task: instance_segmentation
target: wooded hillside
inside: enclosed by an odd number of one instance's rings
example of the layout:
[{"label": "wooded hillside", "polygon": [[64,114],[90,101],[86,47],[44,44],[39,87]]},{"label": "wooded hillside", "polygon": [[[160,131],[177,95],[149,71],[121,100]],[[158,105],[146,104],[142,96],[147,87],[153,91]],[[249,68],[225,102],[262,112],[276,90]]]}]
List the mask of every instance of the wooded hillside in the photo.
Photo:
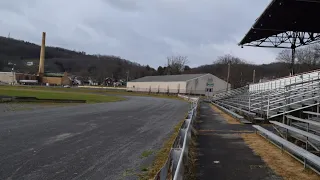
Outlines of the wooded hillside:
[{"label": "wooded hillside", "polygon": [[[62,72],[66,71],[76,75],[91,77],[99,81],[107,77],[113,77],[117,79],[126,79],[128,70],[129,72],[129,78],[132,79],[154,74],[156,71],[148,66],[144,66],[115,56],[97,55],[88,55],[84,52],[78,52],[56,47],[46,47],[45,71],[50,72]],[[0,71],[11,71],[12,64],[16,64],[15,70],[19,72],[37,73],[40,53],[40,46],[35,44],[19,40],[11,39],[13,38],[0,37]],[[27,62],[34,62],[34,66],[27,66]]]},{"label": "wooded hillside", "polygon": [[[45,71],[50,72],[62,72],[66,71],[72,74],[91,78],[101,82],[105,77],[113,77],[116,79],[126,79],[128,71],[130,80],[150,75],[190,74],[191,73],[210,73],[226,81],[228,65],[230,62],[230,77],[229,81],[233,88],[240,87],[252,82],[253,78],[253,69],[256,73],[255,82],[257,82],[261,79],[271,79],[290,75],[290,70],[291,54],[290,50],[284,50],[278,55],[276,63],[257,65],[248,63],[244,60],[234,56],[226,55],[219,57],[210,64],[192,68],[188,66],[189,59],[185,56],[171,56],[167,57],[168,65],[160,66],[156,70],[148,66],[144,66],[115,56],[97,55],[88,55],[84,52],[78,52],[57,47],[46,47]],[[0,35],[0,71],[11,71],[12,64],[16,64],[15,71],[29,73],[37,73],[40,50],[40,46],[35,44],[15,39],[2,37]],[[320,68],[320,45],[316,44],[298,49],[295,68],[295,73],[300,73],[313,70]],[[27,62],[34,62],[34,66],[27,66]]]}]

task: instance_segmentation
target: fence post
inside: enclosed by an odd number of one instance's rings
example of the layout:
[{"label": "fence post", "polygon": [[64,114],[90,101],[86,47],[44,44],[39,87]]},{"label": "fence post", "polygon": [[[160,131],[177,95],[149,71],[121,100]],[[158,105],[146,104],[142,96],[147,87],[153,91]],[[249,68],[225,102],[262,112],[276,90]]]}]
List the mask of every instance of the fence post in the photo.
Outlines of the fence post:
[{"label": "fence post", "polygon": [[267,107],[267,118],[269,118],[269,114],[270,104],[270,90],[268,93]]},{"label": "fence post", "polygon": [[248,106],[250,112],[251,110],[251,99],[250,92],[248,92],[249,99],[249,103],[248,105],[249,107]]},{"label": "fence post", "polygon": [[264,98],[263,93],[261,95],[260,108],[261,117],[263,117],[263,102]]},{"label": "fence post", "polygon": [[287,94],[286,96],[287,92],[286,80],[284,83],[284,88],[285,86],[284,91],[284,97],[285,103],[283,104],[285,104],[283,108],[283,114],[284,112],[283,117],[282,121],[284,121],[282,123],[286,122],[285,121],[285,116],[287,101]]}]

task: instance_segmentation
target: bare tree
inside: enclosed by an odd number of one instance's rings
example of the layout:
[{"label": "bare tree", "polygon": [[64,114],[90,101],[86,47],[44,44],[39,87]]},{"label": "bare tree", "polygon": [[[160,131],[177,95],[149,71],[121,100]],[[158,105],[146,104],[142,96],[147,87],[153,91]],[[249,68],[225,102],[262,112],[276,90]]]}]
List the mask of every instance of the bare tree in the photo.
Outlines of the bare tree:
[{"label": "bare tree", "polygon": [[[294,63],[302,64],[313,65],[320,64],[320,45],[318,44],[314,44],[301,48],[298,49],[297,48],[295,57],[296,57],[295,61],[297,61]],[[287,63],[291,63],[292,59],[292,51],[288,49],[285,49],[280,52],[277,57],[277,61]]]},{"label": "bare tree", "polygon": [[174,75],[175,74],[181,74],[184,70],[185,66],[189,63],[187,56],[183,56],[177,55],[179,56],[173,56],[167,57],[168,65],[166,69],[166,74]]},{"label": "bare tree", "polygon": [[227,55],[219,56],[216,61],[213,62],[213,64],[246,64],[246,62],[235,56],[229,54],[225,54]]},{"label": "bare tree", "polygon": [[315,65],[320,64],[320,45],[318,44],[312,44],[314,45],[307,46],[303,48],[299,49],[299,52],[298,50],[297,55],[298,63],[302,64]]},{"label": "bare tree", "polygon": [[281,51],[276,58],[277,61],[287,63],[291,63],[292,58],[292,54],[291,50],[287,49],[285,49]]},{"label": "bare tree", "polygon": [[313,48],[308,46],[309,47],[302,48],[296,51],[296,53],[297,63],[302,64],[311,64],[316,63],[315,58],[314,60],[314,55]]}]

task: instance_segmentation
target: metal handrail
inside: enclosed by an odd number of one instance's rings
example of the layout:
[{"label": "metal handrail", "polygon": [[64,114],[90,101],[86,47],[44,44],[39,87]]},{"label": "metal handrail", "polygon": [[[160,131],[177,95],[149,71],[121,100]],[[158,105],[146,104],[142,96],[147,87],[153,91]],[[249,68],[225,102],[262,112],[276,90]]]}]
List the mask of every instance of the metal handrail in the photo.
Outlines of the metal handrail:
[{"label": "metal handrail", "polygon": [[317,98],[319,98],[320,96],[318,95],[319,96],[315,96],[310,98],[304,99],[300,101],[294,102],[284,105],[283,105],[279,107],[270,109],[270,111],[277,109],[278,109],[289,106],[299,103],[310,100]]},{"label": "metal handrail", "polygon": [[228,102],[223,101],[224,104],[231,104],[244,107],[247,108],[248,106],[240,104],[234,102],[226,101]]},{"label": "metal handrail", "polygon": [[305,90],[307,86],[308,87],[309,87],[316,84],[320,84],[319,83],[318,81],[312,81],[311,83],[306,86],[304,85],[303,87],[301,83],[301,86],[296,87],[292,89],[287,90],[279,93],[273,94],[271,95],[275,96],[279,95],[293,91],[298,90],[300,90],[302,86]]},{"label": "metal handrail", "polygon": [[[297,94],[290,96],[280,99],[280,100],[291,99],[297,99],[295,98],[291,98],[293,97],[309,94],[315,91],[318,91],[320,88],[316,88],[318,89],[315,89],[311,91],[304,92],[300,94]],[[268,101],[263,101],[268,103],[269,103],[269,104],[261,106],[256,107],[252,105],[250,105],[256,108],[251,108],[251,110],[259,110],[259,109],[267,107],[267,108],[276,104],[275,102],[280,102],[278,101],[273,101],[272,105],[270,100]],[[301,101],[295,102],[288,104],[289,105],[291,105],[303,102],[309,100],[311,100],[317,97],[317,96],[313,97],[310,97],[312,98],[305,99]],[[275,109],[278,109],[283,107],[287,105],[282,105],[284,106],[281,106],[276,108],[268,109],[271,111]],[[254,105],[258,105],[256,104],[258,103],[254,104]],[[259,104],[261,104],[260,102]]]},{"label": "metal handrail", "polygon": [[243,109],[236,107],[232,105],[226,104],[228,103],[218,102],[224,106],[227,106],[231,108],[235,109],[239,111],[241,111],[247,114],[251,115],[255,115],[255,113],[250,111],[247,111]]},{"label": "metal handrail", "polygon": [[270,91],[271,90],[285,89],[286,86],[292,86],[305,83],[306,82],[308,82],[316,80],[320,80],[320,73],[319,71],[318,76],[311,77],[303,79],[300,79],[303,81],[298,81],[297,83],[296,79],[294,83],[292,83],[288,84],[288,85],[284,83],[282,86],[280,83],[280,86],[276,88],[272,89],[269,89],[254,93],[253,95],[259,94]]},{"label": "metal handrail", "polygon": [[267,117],[270,118],[271,118],[286,114],[299,110],[311,107],[317,105],[319,105],[320,104],[318,101],[317,103],[310,105],[298,108],[297,108],[293,110],[286,111],[282,113],[277,114]]},{"label": "metal handrail", "polygon": [[[274,102],[278,102],[286,99],[290,99],[290,98],[303,95],[310,94],[311,92],[311,94],[316,91],[319,91],[320,88],[318,88],[320,87],[316,88],[312,90],[303,92],[298,94],[294,94],[294,95],[283,98],[281,98],[275,101],[272,101],[273,103],[269,105],[277,104]],[[271,100],[270,101],[271,103]]]},{"label": "metal handrail", "polygon": [[[310,84],[306,86],[303,86],[303,88],[299,87],[294,89],[291,89],[287,91],[281,92],[283,93],[269,94],[269,98],[270,99],[266,100],[260,101],[256,103],[251,104],[251,106],[259,105],[259,104],[263,103],[267,103],[269,101],[279,101],[279,96],[277,97],[275,96],[279,95],[286,94],[286,93],[294,91],[303,89],[308,90],[309,87],[315,85],[319,85],[319,82],[315,82],[315,83]],[[283,100],[290,97],[290,96],[288,97],[280,98],[280,100]],[[265,96],[261,96],[260,99],[263,98],[265,98]],[[306,94],[306,92],[302,92],[301,94]],[[251,101],[254,101],[254,99],[251,99]],[[271,97],[276,97],[274,98],[270,98]]]},{"label": "metal handrail", "polygon": [[225,96],[227,94],[237,91],[241,89],[244,89],[248,87],[245,87],[247,86],[243,87],[231,90],[223,92],[216,94],[214,95],[218,96],[222,96],[220,95]]}]

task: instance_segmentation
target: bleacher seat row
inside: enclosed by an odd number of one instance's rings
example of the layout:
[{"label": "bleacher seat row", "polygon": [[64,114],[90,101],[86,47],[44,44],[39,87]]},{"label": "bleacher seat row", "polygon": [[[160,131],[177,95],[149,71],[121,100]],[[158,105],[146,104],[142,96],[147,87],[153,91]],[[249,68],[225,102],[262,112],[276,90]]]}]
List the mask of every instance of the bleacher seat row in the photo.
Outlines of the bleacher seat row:
[{"label": "bleacher seat row", "polygon": [[[316,155],[320,155],[320,104],[320,70],[289,77],[282,78],[262,83],[253,84],[240,88],[227,91],[214,95],[211,102],[223,110],[235,117],[242,120],[246,119],[255,122],[269,122],[273,125],[276,132],[269,131],[259,126],[254,126],[261,134],[266,135],[273,141],[286,147],[288,151],[300,157],[306,166],[309,166],[318,173],[320,169],[320,158]],[[299,144],[299,146],[291,143],[292,139],[304,143],[304,145]]]}]

